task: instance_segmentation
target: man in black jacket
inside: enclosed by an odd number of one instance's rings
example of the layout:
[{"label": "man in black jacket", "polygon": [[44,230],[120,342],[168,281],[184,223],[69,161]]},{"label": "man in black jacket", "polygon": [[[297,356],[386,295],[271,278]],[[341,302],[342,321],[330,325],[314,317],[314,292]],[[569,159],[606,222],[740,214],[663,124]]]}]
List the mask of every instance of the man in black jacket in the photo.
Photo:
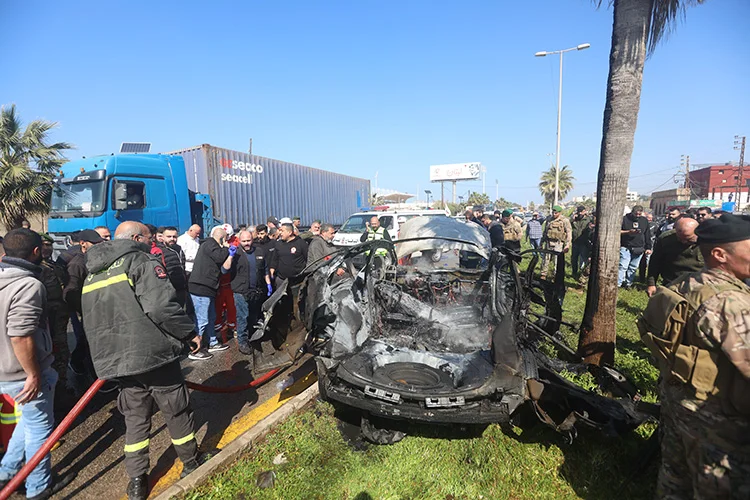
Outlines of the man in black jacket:
[{"label": "man in black jacket", "polygon": [[78,232],[78,239],[80,246],[80,252],[72,252],[72,256],[67,264],[68,281],[63,290],[63,297],[68,307],[76,341],[76,345],[70,356],[70,367],[76,375],[87,375],[94,378],[93,368],[88,344],[80,318],[81,312],[81,296],[84,283],[88,273],[85,264],[85,258],[87,251],[95,245],[104,241],[96,231],[89,229]]},{"label": "man in black jacket", "polygon": [[636,270],[638,269],[641,259],[644,254],[648,255],[651,253],[652,243],[649,224],[647,218],[643,216],[643,207],[639,205],[635,205],[629,214],[624,215],[621,229],[620,254],[618,280],[618,286],[629,288],[634,282]]},{"label": "man in black jacket", "polygon": [[[215,326],[216,315],[215,300],[219,285],[219,279],[221,275],[230,272],[233,258],[236,252],[236,247],[228,245],[226,241],[227,233],[220,225],[211,230],[211,236],[201,244],[197,253],[189,280],[188,287],[195,310],[196,322],[196,329],[202,340],[202,348],[199,352],[190,353],[188,357],[194,360],[206,360],[212,357],[211,352],[216,352],[228,349],[227,345],[220,342],[216,337]],[[209,352],[204,352],[207,346]]]},{"label": "man in black jacket", "polygon": [[188,291],[187,277],[185,269],[185,255],[178,243],[177,245],[178,231],[176,227],[164,227],[162,231],[162,241],[157,243],[157,247],[162,250],[164,264],[171,283],[175,289],[178,301],[184,309],[186,307]]},{"label": "man in black jacket", "polygon": [[237,315],[237,336],[239,351],[243,354],[253,354],[249,342],[250,337],[248,327],[252,330],[259,318],[263,302],[273,291],[264,258],[253,245],[253,234],[249,231],[243,230],[238,234],[239,244],[237,254],[233,260],[231,271],[232,279],[231,283]]},{"label": "man in black jacket", "polygon": [[82,293],[82,309],[96,372],[101,379],[118,381],[121,389],[118,399],[118,407],[125,417],[125,464],[130,480],[127,490],[128,499],[144,500],[148,497],[149,441],[154,402],[162,412],[176,451],[183,463],[183,476],[198,468],[198,461],[193,416],[188,393],[179,363],[179,357],[185,344],[192,340],[194,351],[199,348],[200,338],[196,336],[193,323],[179,304],[162,263],[149,254],[150,244],[146,237],[148,230],[142,223],[128,221],[119,225],[115,233],[115,240],[100,244],[88,253],[86,267],[89,272]]},{"label": "man in black jacket", "polygon": [[[279,240],[275,244],[271,259],[270,272],[271,278],[276,280],[276,288],[280,287],[282,281],[297,275],[305,269],[307,261],[308,244],[303,240],[294,234],[293,224],[282,224],[279,230],[280,234]],[[285,340],[291,326],[292,317],[300,317],[299,311],[295,311],[298,301],[300,287],[298,283],[288,291],[287,295],[283,297],[275,309],[273,325],[270,329],[273,333],[272,339],[274,347],[280,349]]]}]

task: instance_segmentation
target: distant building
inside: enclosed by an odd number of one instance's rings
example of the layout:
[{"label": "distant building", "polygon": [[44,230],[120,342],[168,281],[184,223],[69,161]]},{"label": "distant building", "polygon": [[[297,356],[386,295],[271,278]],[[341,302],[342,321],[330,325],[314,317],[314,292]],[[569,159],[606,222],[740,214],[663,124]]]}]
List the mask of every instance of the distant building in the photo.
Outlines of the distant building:
[{"label": "distant building", "polygon": [[650,208],[656,216],[661,215],[666,213],[669,208],[674,207],[684,208],[690,206],[691,190],[686,188],[675,188],[668,190],[653,192],[651,196]]},{"label": "distant building", "polygon": [[720,165],[713,165],[690,172],[690,183],[695,197],[706,199],[719,200],[726,202],[732,201],[737,202],[737,191],[740,191],[738,210],[750,202],[749,196],[750,192],[746,182],[750,177],[750,167],[743,167],[742,179],[739,179],[739,167],[730,163]]},{"label": "distant building", "polygon": [[626,201],[631,202],[635,202],[639,200],[639,196],[637,192],[633,191],[629,191],[629,187],[626,193]]},{"label": "distant building", "polygon": [[587,201],[591,201],[596,202],[597,198],[595,193],[594,193],[590,196],[586,196],[586,195],[575,197],[572,199],[573,203],[582,203]]}]

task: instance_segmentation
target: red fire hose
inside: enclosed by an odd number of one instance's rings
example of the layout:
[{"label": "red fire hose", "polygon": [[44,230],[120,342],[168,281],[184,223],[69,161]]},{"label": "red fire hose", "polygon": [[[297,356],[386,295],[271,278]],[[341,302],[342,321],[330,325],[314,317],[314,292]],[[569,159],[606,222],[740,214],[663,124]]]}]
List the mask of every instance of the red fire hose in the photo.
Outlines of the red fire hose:
[{"label": "red fire hose", "polygon": [[[59,440],[105,382],[98,378],[89,388],[64,419],[55,429],[43,445],[34,455],[0,492],[0,500],[7,500],[10,496],[25,480],[33,470],[50,451],[54,445]],[[186,381],[187,388],[210,393],[230,393],[239,392],[262,385],[279,373],[281,369],[274,369],[247,384],[223,388],[204,385]]]},{"label": "red fire hose", "polygon": [[191,389],[209,393],[231,393],[240,392],[252,388],[260,386],[272,378],[282,370],[279,369],[274,369],[247,384],[243,385],[227,387],[222,387],[208,386],[188,381],[186,381],[187,387]]},{"label": "red fire hose", "polygon": [[7,500],[10,496],[49,452],[54,445],[62,436],[104,383],[103,380],[97,379],[91,386],[45,442],[41,448],[34,455],[0,492],[0,500]]}]

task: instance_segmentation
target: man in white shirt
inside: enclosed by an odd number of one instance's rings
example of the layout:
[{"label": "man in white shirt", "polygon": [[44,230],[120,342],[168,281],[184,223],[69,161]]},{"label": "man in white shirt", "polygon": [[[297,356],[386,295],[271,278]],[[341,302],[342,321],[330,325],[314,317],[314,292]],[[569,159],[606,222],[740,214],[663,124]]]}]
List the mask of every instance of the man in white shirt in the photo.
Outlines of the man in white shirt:
[{"label": "man in white shirt", "polygon": [[188,276],[192,272],[194,261],[196,257],[200,243],[199,239],[201,231],[201,227],[195,223],[185,233],[178,237],[177,242],[182,249],[185,255],[185,270]]}]

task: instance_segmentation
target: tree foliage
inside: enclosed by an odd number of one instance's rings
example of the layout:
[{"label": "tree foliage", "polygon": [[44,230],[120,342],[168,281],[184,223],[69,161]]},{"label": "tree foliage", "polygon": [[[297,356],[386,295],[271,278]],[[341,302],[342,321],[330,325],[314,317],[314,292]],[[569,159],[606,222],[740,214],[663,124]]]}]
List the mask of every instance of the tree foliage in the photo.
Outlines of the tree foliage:
[{"label": "tree foliage", "polygon": [[[538,185],[540,193],[544,198],[546,204],[551,206],[554,202],[555,194],[556,169],[553,165],[550,169],[543,172]],[[572,191],[574,178],[573,174],[568,165],[565,165],[560,169],[559,176],[558,200],[562,200]]]},{"label": "tree foliage", "polygon": [[50,207],[51,181],[61,166],[67,161],[63,155],[64,151],[73,148],[70,144],[62,142],[50,144],[48,138],[49,133],[58,123],[41,120],[33,120],[23,129],[22,123],[16,112],[15,105],[0,108],[0,221],[8,228],[19,227],[22,220],[32,215],[42,215],[47,213]]},{"label": "tree foliage", "polygon": [[486,193],[470,192],[467,202],[468,205],[481,205],[483,206],[490,205],[491,202],[489,197]]}]

